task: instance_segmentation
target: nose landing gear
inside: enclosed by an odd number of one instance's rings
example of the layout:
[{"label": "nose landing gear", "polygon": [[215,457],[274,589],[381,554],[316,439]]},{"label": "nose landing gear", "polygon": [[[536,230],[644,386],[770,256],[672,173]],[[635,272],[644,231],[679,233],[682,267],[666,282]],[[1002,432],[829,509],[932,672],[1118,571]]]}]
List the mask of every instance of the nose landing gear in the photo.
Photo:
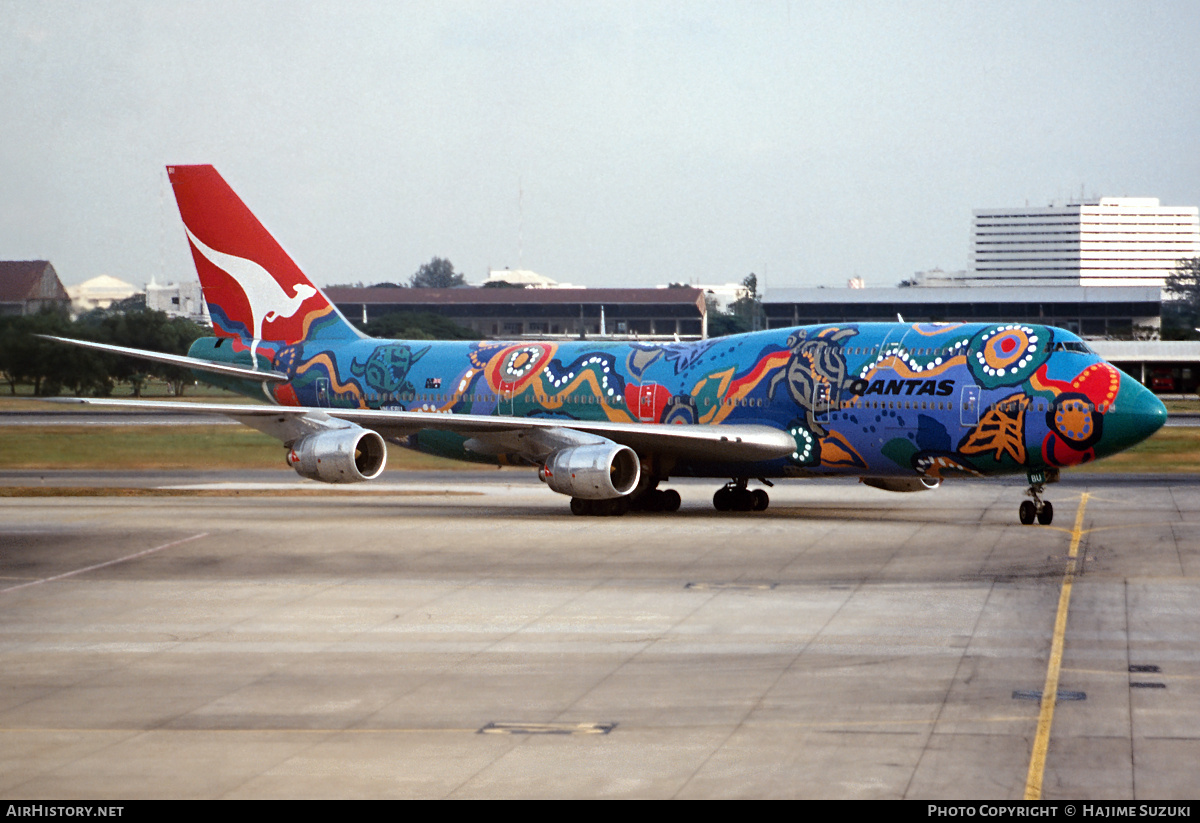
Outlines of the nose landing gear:
[{"label": "nose landing gear", "polygon": [[1029,525],[1036,519],[1040,525],[1050,525],[1053,520],[1054,509],[1051,502],[1042,500],[1041,496],[1047,483],[1057,482],[1059,475],[1057,469],[1028,471],[1029,488],[1024,492],[1032,499],[1023,501],[1019,508],[1019,519],[1022,524]]}]

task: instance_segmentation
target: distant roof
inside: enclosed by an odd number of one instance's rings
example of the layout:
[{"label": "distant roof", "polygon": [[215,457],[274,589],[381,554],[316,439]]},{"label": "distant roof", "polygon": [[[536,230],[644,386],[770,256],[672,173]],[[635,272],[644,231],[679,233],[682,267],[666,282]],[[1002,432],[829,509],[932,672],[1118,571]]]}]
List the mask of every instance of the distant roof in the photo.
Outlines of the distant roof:
[{"label": "distant roof", "polygon": [[704,306],[704,292],[691,287],[669,289],[647,288],[623,289],[616,288],[540,289],[473,288],[445,289],[378,288],[332,287],[323,291],[334,304],[359,304],[426,305],[436,303],[462,305],[511,305],[515,304],[536,305],[693,305],[699,307]]},{"label": "distant roof", "polygon": [[1106,360],[1114,362],[1146,361],[1169,362],[1188,362],[1192,363],[1200,361],[1200,341],[1129,341],[1091,340],[1087,344]]},{"label": "distant roof", "polygon": [[36,300],[56,299],[65,300],[69,298],[49,261],[0,261],[0,302],[15,303]]},{"label": "distant roof", "polygon": [[822,304],[838,303],[875,304],[921,304],[936,303],[959,304],[1007,302],[1022,303],[1074,303],[1161,302],[1161,289],[1157,287],[1135,286],[1107,287],[1062,286],[1058,287],[924,287],[851,289],[847,288],[772,288],[763,298],[765,304],[795,303]]},{"label": "distant roof", "polygon": [[77,286],[81,289],[129,289],[136,290],[136,287],[132,284],[112,276],[102,274],[85,281]]},{"label": "distant roof", "polygon": [[505,269],[501,270],[490,270],[488,279],[484,282],[491,283],[501,282],[513,284],[520,284],[535,287],[571,288],[570,284],[559,284],[556,280],[529,270],[513,269]]}]

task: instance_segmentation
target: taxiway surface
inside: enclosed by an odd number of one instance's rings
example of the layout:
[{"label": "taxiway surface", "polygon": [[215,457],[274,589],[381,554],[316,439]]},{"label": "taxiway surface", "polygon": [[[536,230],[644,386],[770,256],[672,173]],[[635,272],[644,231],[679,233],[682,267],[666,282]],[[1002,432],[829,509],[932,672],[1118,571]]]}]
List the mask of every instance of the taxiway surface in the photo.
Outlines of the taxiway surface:
[{"label": "taxiway surface", "polygon": [[[933,494],[894,494],[846,483],[780,483],[767,513],[721,514],[711,509],[712,483],[679,483],[685,504],[678,514],[579,519],[528,473],[387,474],[372,492],[298,494],[294,475],[278,471],[234,477],[182,472],[156,475],[3,473],[0,486],[172,487],[174,496],[0,498],[0,793],[7,798],[260,797],[657,797],[1022,798],[1036,776],[1044,798],[1194,798],[1200,735],[1200,486],[1193,478],[1069,477],[1048,491],[1058,511],[1050,528],[1017,524],[1022,482],[948,484]],[[1060,667],[1049,733],[1039,741],[1040,700],[1056,658]],[[1078,551],[1065,623],[1056,629],[1071,548]],[[1030,767],[1040,744],[1045,763]]]}]

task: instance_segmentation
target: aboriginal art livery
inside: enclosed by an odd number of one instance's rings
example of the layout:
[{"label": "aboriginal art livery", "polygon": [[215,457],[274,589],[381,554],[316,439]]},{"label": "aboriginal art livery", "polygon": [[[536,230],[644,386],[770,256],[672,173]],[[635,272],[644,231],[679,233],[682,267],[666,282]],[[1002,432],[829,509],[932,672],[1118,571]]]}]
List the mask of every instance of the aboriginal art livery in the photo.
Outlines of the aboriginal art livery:
[{"label": "aboriginal art livery", "polygon": [[1054,508],[1040,496],[1061,470],[1121,451],[1150,435],[1165,422],[1165,409],[1150,391],[1094,354],[1082,339],[1062,329],[1030,324],[836,324],[771,330],[688,343],[484,341],[470,343],[371,339],[356,331],[285,253],[210,166],[177,166],[168,168],[217,336],[196,341],[186,359],[126,351],[155,359],[185,360],[206,380],[272,402],[272,406],[225,405],[217,409],[283,440],[288,462],[305,476],[334,483],[368,480],[382,472],[388,443],[464,460],[531,465],[552,490],[567,495],[576,514],[620,514],[631,509],[674,510],[680,505],[679,493],[658,487],[681,475],[724,479],[712,502],[720,510],[762,510],[770,503],[762,487],[773,479],[851,476],[890,491],[922,491],[949,479],[1026,474],[1031,487],[1019,510],[1020,521],[1050,523]]}]

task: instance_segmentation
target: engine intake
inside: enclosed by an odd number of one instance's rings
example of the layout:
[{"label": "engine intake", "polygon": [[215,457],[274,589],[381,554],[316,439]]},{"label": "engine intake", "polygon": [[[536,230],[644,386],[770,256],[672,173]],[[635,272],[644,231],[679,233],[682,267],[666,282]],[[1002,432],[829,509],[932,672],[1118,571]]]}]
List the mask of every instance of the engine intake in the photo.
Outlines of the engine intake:
[{"label": "engine intake", "polygon": [[931,490],[939,487],[942,479],[923,477],[860,477],[860,482],[872,487],[894,492],[915,492]]},{"label": "engine intake", "polygon": [[355,426],[307,435],[295,441],[287,455],[287,463],[303,477],[328,483],[353,483],[374,479],[382,473],[386,463],[386,445],[381,436],[373,431]]},{"label": "engine intake", "polygon": [[539,477],[555,492],[578,498],[595,500],[621,497],[631,492],[637,485],[640,475],[640,460],[631,448],[612,443],[571,447],[554,452],[539,471]]}]

